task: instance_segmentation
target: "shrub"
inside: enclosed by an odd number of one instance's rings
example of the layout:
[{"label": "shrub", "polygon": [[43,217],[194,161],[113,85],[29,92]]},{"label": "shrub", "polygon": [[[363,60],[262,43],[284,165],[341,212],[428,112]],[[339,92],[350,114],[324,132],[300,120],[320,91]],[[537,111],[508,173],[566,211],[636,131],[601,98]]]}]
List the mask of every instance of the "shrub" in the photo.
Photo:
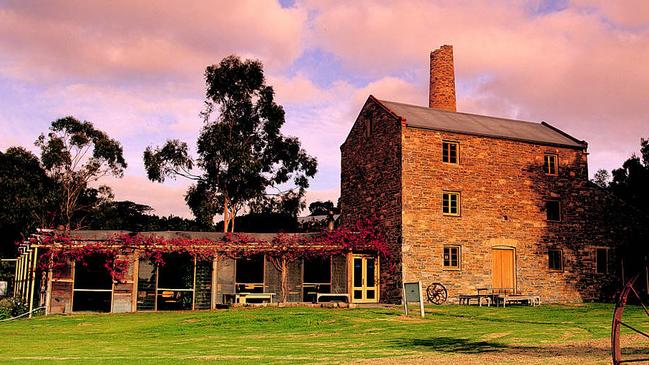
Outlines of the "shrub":
[{"label": "shrub", "polygon": [[0,300],[0,320],[14,317],[27,312],[28,308],[26,304],[17,299],[13,298],[5,298]]}]

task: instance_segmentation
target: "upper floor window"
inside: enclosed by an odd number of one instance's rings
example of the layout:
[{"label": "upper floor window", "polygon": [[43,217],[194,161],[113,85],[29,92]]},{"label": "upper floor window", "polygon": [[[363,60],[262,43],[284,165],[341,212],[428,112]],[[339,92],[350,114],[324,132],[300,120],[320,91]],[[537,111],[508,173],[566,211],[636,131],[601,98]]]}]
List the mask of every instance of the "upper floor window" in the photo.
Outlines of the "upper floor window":
[{"label": "upper floor window", "polygon": [[443,214],[445,215],[460,216],[460,192],[443,192]]},{"label": "upper floor window", "polygon": [[562,251],[558,249],[551,249],[549,250],[548,251],[548,266],[550,270],[559,271],[563,271]]},{"label": "upper floor window", "polygon": [[557,200],[549,200],[551,201],[546,201],[546,212],[547,220],[550,221],[560,221],[561,219],[561,215],[560,202]]},{"label": "upper floor window", "polygon": [[607,248],[596,248],[595,257],[595,264],[596,273],[599,273],[604,274],[608,273],[608,255],[609,253]]},{"label": "upper floor window", "polygon": [[455,269],[460,270],[460,255],[461,251],[460,246],[452,246],[444,246],[443,250],[443,267],[446,269]]},{"label": "upper floor window", "polygon": [[555,154],[545,154],[544,157],[544,170],[545,174],[550,175],[558,175],[558,156]]},{"label": "upper floor window", "polygon": [[370,137],[373,131],[373,124],[371,119],[369,119],[365,121],[365,129],[364,131],[365,137]]},{"label": "upper floor window", "polygon": [[443,141],[443,148],[442,152],[443,158],[443,162],[447,163],[458,164],[459,146],[457,142]]}]

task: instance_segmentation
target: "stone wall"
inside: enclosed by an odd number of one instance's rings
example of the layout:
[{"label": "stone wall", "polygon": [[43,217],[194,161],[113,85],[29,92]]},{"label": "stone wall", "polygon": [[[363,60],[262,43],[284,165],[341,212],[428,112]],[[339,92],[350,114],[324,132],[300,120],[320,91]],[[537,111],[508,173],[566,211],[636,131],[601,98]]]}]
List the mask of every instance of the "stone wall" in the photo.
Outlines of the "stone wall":
[{"label": "stone wall", "polygon": [[[459,293],[475,293],[476,288],[492,286],[492,249],[501,246],[515,249],[516,287],[519,292],[540,295],[545,302],[576,302],[599,299],[601,291],[611,286],[617,270],[615,248],[628,233],[628,220],[615,218],[626,212],[614,198],[588,183],[586,153],[579,149],[544,146],[521,142],[420,129],[404,128],[403,159],[403,271],[405,280],[420,280],[425,283],[441,282],[448,288],[450,299],[456,299]],[[457,217],[442,215],[442,194],[445,190],[461,192],[461,215]],[[461,270],[444,270],[443,265],[443,248],[445,244],[461,246]],[[458,141],[460,148],[459,165],[442,163],[442,140]],[[595,274],[594,254],[596,247],[610,247],[609,274]],[[546,220],[545,199],[559,200],[561,204],[561,222],[553,222]],[[543,172],[544,153],[558,154],[559,176],[548,176]],[[548,249],[561,249],[563,253],[563,271],[553,271],[548,268]]]},{"label": "stone wall", "polygon": [[368,217],[375,217],[384,222],[391,251],[390,257],[381,264],[381,299],[385,302],[395,302],[400,300],[401,276],[401,143],[401,120],[387,111],[370,96],[341,148],[341,211],[343,224],[353,223],[355,220]]}]

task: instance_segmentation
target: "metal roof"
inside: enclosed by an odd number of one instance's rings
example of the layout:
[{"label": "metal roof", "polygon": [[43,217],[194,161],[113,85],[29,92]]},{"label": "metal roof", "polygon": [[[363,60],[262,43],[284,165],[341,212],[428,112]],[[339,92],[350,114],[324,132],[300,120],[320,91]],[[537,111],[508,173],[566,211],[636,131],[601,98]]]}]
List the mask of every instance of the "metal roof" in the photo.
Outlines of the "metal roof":
[{"label": "metal roof", "polygon": [[[137,232],[132,232],[124,230],[73,230],[66,233],[72,240],[79,241],[106,241],[120,236],[126,234],[137,234],[143,237],[155,237],[167,239],[181,238],[186,239],[204,239],[216,241],[223,240],[225,233],[221,232],[176,231],[159,231]],[[277,236],[277,233],[255,233],[237,232],[234,234],[239,234],[260,241],[270,241]],[[40,230],[41,234],[55,233],[64,234],[64,232],[52,230]],[[313,233],[290,233],[286,235],[305,236],[313,235]]]},{"label": "metal roof", "polygon": [[516,140],[536,143],[583,148],[588,145],[584,142],[577,139],[544,122],[538,123],[464,113],[452,112],[395,102],[375,99],[394,114],[404,119],[407,126],[428,129],[476,135]]}]

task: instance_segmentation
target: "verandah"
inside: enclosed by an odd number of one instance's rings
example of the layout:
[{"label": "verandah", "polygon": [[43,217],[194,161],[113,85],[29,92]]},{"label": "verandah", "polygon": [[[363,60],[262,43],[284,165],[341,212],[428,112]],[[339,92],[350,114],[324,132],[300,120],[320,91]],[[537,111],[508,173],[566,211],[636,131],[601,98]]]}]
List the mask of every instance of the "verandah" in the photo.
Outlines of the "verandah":
[{"label": "verandah", "polygon": [[226,294],[249,292],[273,293],[276,301],[313,301],[317,293],[346,293],[349,288],[348,271],[352,252],[387,257],[388,251],[382,233],[375,225],[364,222],[350,228],[341,228],[319,234],[227,234],[199,232],[153,232],[136,234],[120,232],[92,231],[61,232],[45,231],[30,238],[29,253],[39,249],[38,262],[31,277],[42,279],[33,302],[45,305],[49,314],[83,310],[122,312],[140,310],[189,309],[211,309],[227,300]]}]

